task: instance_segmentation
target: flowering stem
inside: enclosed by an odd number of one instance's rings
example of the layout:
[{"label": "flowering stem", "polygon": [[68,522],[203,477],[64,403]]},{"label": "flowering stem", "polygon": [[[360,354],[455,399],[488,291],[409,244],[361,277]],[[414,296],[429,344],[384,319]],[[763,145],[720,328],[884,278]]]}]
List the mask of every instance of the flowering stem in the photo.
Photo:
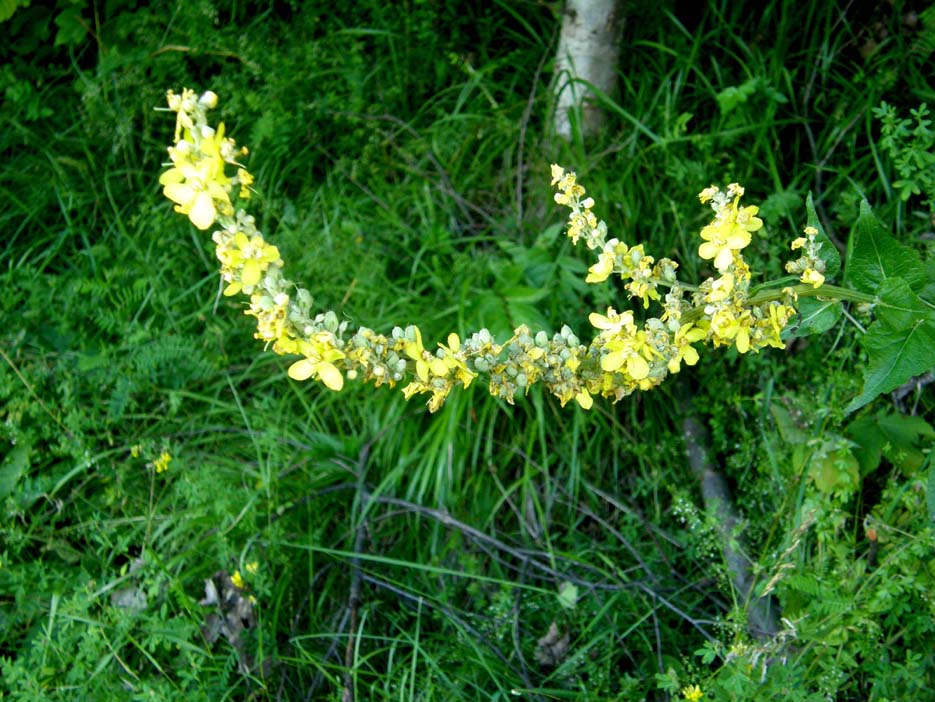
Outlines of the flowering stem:
[{"label": "flowering stem", "polygon": [[[834,300],[873,304],[879,300],[876,296],[830,284],[823,284],[817,288],[808,284],[799,284],[791,287],[798,297],[819,297]],[[784,293],[779,290],[760,291],[749,298],[749,304],[758,304],[783,299]]]}]

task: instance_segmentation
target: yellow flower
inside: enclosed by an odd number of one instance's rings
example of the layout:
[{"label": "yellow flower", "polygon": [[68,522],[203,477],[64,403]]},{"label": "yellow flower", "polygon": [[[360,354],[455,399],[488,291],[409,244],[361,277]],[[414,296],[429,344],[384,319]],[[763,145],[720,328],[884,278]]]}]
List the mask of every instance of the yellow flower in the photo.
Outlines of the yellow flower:
[{"label": "yellow flower", "polygon": [[581,389],[575,396],[576,401],[583,409],[587,410],[591,408],[593,404],[593,399],[587,389]]},{"label": "yellow flower", "polygon": [[708,260],[713,259],[715,268],[722,272],[734,261],[736,254],[751,242],[751,233],[759,230],[763,225],[762,220],[755,216],[758,212],[758,206],[739,207],[739,201],[744,189],[736,184],[730,184],[727,193],[722,193],[715,187],[709,188],[701,193],[700,198],[703,203],[711,199],[716,213],[714,221],[702,229],[700,235],[704,242],[699,247],[699,257]]},{"label": "yellow flower", "polygon": [[280,253],[277,247],[266,242],[261,235],[256,235],[251,238],[239,230],[232,238],[217,247],[217,257],[222,262],[224,277],[231,282],[222,293],[226,296],[232,296],[245,288],[249,290],[257,285],[270,265],[281,265]]},{"label": "yellow flower", "polygon": [[231,581],[234,586],[238,589],[244,589],[245,583],[239,571],[235,571],[231,576]]},{"label": "yellow flower", "polygon": [[824,283],[825,279],[823,274],[811,268],[807,268],[802,274],[800,278],[801,282],[812,285],[814,288],[818,288]]},{"label": "yellow flower", "polygon": [[152,463],[156,473],[162,473],[167,470],[172,459],[171,455],[168,452],[164,452]]},{"label": "yellow flower", "polygon": [[249,574],[254,575],[258,572],[258,561],[252,561],[247,563],[245,567],[246,570]]},{"label": "yellow flower", "polygon": [[553,186],[561,180],[564,175],[564,169],[560,165],[556,164],[551,164],[551,174],[552,178],[551,183]]},{"label": "yellow flower", "polygon": [[300,381],[310,378],[318,378],[329,388],[335,391],[340,391],[343,387],[344,377],[333,362],[345,357],[345,354],[334,345],[333,336],[327,332],[319,332],[308,340],[298,340],[291,344],[280,344],[283,353],[295,352],[305,356],[305,358],[292,364],[288,371],[288,376],[295,380]]},{"label": "yellow flower", "polygon": [[689,702],[699,702],[704,696],[704,694],[698,685],[685,686],[681,691],[683,698]]},{"label": "yellow flower", "polygon": [[[175,211],[188,215],[195,226],[203,230],[210,228],[217,218],[219,205],[226,210],[230,210],[229,188],[230,180],[224,173],[225,162],[221,154],[221,148],[224,143],[224,125],[220,124],[217,131],[208,129],[197,141],[197,145],[188,138],[180,141],[168,151],[174,166],[161,175],[159,181],[164,187],[163,192],[166,197],[176,203]],[[186,137],[193,137],[190,130],[186,130]]]},{"label": "yellow flower", "polygon": [[699,361],[699,355],[697,350],[690,344],[703,340],[706,334],[705,330],[694,326],[691,322],[682,325],[675,335],[673,341],[673,345],[675,348],[675,354],[669,361],[667,365],[670,372],[675,373],[679,372],[681,362],[684,361],[686,365],[693,366]]}]

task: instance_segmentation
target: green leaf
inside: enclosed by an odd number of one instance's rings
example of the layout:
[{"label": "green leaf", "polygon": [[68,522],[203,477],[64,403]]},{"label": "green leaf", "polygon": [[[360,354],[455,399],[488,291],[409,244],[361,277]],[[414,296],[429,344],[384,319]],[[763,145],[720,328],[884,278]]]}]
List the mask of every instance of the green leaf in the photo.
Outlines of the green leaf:
[{"label": "green leaf", "polygon": [[760,78],[753,78],[738,86],[731,86],[723,90],[717,94],[716,99],[722,114],[727,115],[740,105],[746,102],[748,98],[755,94],[759,88]]},{"label": "green leaf", "polygon": [[861,464],[861,471],[864,476],[878,467],[881,457],[885,455],[889,462],[907,474],[913,475],[921,468],[926,459],[925,449],[935,438],[935,431],[930,424],[920,417],[884,411],[871,415],[866,415],[855,420],[847,428],[847,436],[860,447],[856,454]]},{"label": "green leaf", "polygon": [[895,278],[903,278],[912,290],[918,290],[926,282],[925,270],[919,255],[910,248],[899,243],[890,235],[879,220],[874,216],[867,201],[861,201],[860,214],[856,225],[854,234],[849,242],[848,266],[846,271],[845,280],[862,292],[876,293],[886,281]]},{"label": "green leaf", "polygon": [[870,327],[862,339],[861,344],[868,357],[867,369],[864,374],[864,389],[845,409],[846,414],[855,411],[881,394],[892,391],[914,376],[930,370],[935,364],[935,312],[910,290],[907,281],[900,279],[890,279],[884,285],[880,295],[881,301],[877,306],[877,319]]},{"label": "green leaf", "polygon": [[30,0],[0,0],[0,22],[3,22],[11,18],[18,8],[28,6]]},{"label": "green leaf", "polygon": [[857,459],[848,448],[838,448],[829,451],[818,457],[813,462],[809,474],[818,490],[826,494],[837,492],[845,492],[855,489],[859,483],[859,464]]},{"label": "green leaf", "polygon": [[67,9],[57,15],[54,21],[58,28],[58,31],[54,42],[54,46],[66,45],[67,46],[76,46],[82,42],[88,34],[86,22],[82,18],[79,10],[75,9]]},{"label": "green leaf", "polygon": [[783,406],[775,402],[770,404],[769,409],[781,437],[786,443],[794,445],[804,445],[810,436],[805,432],[803,427],[798,423],[791,412]]},{"label": "green leaf", "polygon": [[861,474],[865,476],[871,473],[878,468],[882,459],[884,445],[887,440],[880,428],[878,421],[881,414],[873,415],[867,415],[857,418],[846,427],[847,438],[852,439],[859,449],[856,453],[860,466]]},{"label": "green leaf", "polygon": [[570,610],[576,609],[579,593],[577,586],[567,580],[560,584],[557,597],[560,605],[564,608]]},{"label": "green leaf", "polygon": [[929,465],[926,493],[926,499],[929,517],[931,521],[935,521],[935,453],[930,453],[928,461]]},{"label": "green leaf", "polygon": [[0,465],[0,500],[13,493],[16,486],[22,476],[28,469],[30,448],[28,445],[22,444],[12,449]]},{"label": "green leaf", "polygon": [[806,202],[807,221],[807,225],[816,229],[818,233],[816,240],[821,243],[819,255],[825,263],[826,267],[824,274],[827,279],[831,279],[840,272],[841,261],[839,252],[824,231],[814,205],[812,194],[809,192]]},{"label": "green leaf", "polygon": [[839,300],[820,300],[816,298],[801,298],[798,303],[799,322],[795,330],[795,336],[805,336],[824,333],[835,325],[842,315],[842,306]]}]

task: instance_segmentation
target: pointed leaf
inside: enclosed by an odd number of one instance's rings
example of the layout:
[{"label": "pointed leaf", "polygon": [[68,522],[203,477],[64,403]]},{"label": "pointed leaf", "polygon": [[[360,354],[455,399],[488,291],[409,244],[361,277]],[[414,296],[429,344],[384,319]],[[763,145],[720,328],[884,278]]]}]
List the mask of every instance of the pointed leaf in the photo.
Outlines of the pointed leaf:
[{"label": "pointed leaf", "polygon": [[848,264],[845,279],[861,292],[876,293],[887,280],[894,278],[903,278],[912,290],[918,290],[926,282],[925,269],[918,254],[908,247],[901,244],[890,235],[880,221],[874,216],[868,203],[863,201],[860,207],[860,215],[850,242]]},{"label": "pointed leaf", "polygon": [[800,337],[810,335],[824,333],[835,325],[842,315],[842,306],[839,300],[820,300],[816,298],[801,298],[798,303],[799,323],[795,330],[795,335]]},{"label": "pointed leaf", "polygon": [[846,407],[845,412],[850,413],[862,407],[881,394],[892,391],[914,376],[930,370],[935,364],[935,315],[930,307],[911,291],[906,280],[894,279],[885,284],[881,293],[881,301],[877,307],[877,318],[860,342],[868,357],[868,362],[864,377],[863,392]]}]

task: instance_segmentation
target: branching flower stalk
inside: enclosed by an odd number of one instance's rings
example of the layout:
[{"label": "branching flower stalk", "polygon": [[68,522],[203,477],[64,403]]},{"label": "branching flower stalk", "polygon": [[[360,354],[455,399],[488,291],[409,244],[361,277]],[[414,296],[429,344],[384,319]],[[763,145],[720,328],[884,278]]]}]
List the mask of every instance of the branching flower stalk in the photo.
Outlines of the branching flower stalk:
[{"label": "branching flower stalk", "polygon": [[[700,359],[696,344],[734,347],[741,353],[757,352],[766,347],[785,348],[782,333],[795,313],[797,297],[826,290],[817,232],[810,227],[791,247],[803,254],[786,269],[799,277],[800,285],[750,294],[751,272],[741,253],[762,226],[756,206],[740,206],[743,188],[733,183],[724,191],[712,186],[701,192],[700,201],[711,206],[715,219],[701,231],[700,258],[711,261],[718,274],[693,287],[678,280],[676,262],[647,255],[642,244],[631,246],[608,236],[608,225],[593,214],[594,203],[573,174],[554,164],[551,173],[556,202],[570,209],[567,234],[576,245],[580,241],[599,254],[585,281],[597,284],[619,274],[631,299],[639,300],[645,310],[654,303],[662,307],[662,314],[637,324],[632,310],[595,312],[588,318],[599,333],[585,346],[567,325],[553,336],[521,326],[502,344],[483,328],[463,340],[454,332],[434,349],[426,349],[418,326],[395,327],[386,335],[365,327],[352,328],[333,311],[315,313],[311,294],[285,277],[278,248],[267,242],[244,207],[249,203],[253,178],[237,160],[248,152],[208,122],[207,112],[217,105],[217,96],[209,91],[198,97],[188,88],[181,93],[167,92],[168,108],[176,114],[175,144],[168,149],[171,166],[160,178],[166,197],[202,231],[217,227],[213,234],[226,296],[245,295],[250,299],[244,313],[257,319],[256,337],[278,354],[300,357],[287,371],[294,380],[316,379],[332,390],[340,392],[346,379],[358,378],[377,386],[401,384],[404,397],[427,394],[429,411],[436,412],[456,385],[466,388],[482,375],[492,395],[513,404],[515,397],[540,382],[564,404],[573,399],[586,410],[592,406],[594,394],[617,401],[638,390],[649,390]],[[233,176],[226,175],[228,165],[237,170]]]}]

